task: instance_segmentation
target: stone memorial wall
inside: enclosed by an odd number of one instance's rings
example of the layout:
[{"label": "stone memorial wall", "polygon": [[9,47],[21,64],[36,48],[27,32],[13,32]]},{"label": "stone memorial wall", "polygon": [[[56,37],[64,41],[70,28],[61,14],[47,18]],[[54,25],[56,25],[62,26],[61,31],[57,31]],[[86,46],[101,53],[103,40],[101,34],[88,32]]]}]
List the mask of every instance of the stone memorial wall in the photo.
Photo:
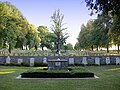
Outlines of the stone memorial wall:
[{"label": "stone memorial wall", "polygon": [[[77,64],[75,63],[87,65],[88,64],[104,65],[110,65],[108,64],[117,65],[119,64],[120,66],[120,56],[59,56],[60,60],[63,59],[68,61],[68,64]],[[0,64],[4,64],[17,63],[19,64],[23,62],[28,63],[30,66],[34,66],[35,61],[36,62],[47,63],[49,59],[50,60],[56,60],[58,59],[57,55],[56,57],[52,56],[0,56]],[[55,64],[58,65],[60,64]]]}]

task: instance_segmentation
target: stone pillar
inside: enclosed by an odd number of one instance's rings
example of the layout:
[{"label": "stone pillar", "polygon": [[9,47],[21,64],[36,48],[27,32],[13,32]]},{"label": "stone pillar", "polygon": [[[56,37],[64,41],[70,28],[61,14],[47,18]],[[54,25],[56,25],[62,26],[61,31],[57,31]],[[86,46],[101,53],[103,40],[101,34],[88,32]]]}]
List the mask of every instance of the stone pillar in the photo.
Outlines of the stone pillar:
[{"label": "stone pillar", "polygon": [[47,63],[47,58],[45,56],[43,59],[43,63]]},{"label": "stone pillar", "polygon": [[74,58],[69,58],[69,64],[74,64]]},{"label": "stone pillar", "polygon": [[19,64],[21,64],[23,61],[23,59],[18,59],[17,62]]},{"label": "stone pillar", "polygon": [[87,61],[87,57],[83,57],[82,64],[87,65],[88,64]]},{"label": "stone pillar", "polygon": [[34,66],[34,58],[30,58],[30,66]]},{"label": "stone pillar", "polygon": [[120,58],[118,57],[116,57],[116,65],[118,65],[119,64],[120,66]]},{"label": "stone pillar", "polygon": [[9,55],[6,59],[6,64],[10,64],[10,62],[11,60]]},{"label": "stone pillar", "polygon": [[110,64],[110,57],[106,57],[106,64]]},{"label": "stone pillar", "polygon": [[100,58],[99,57],[95,57],[95,64],[100,65]]}]

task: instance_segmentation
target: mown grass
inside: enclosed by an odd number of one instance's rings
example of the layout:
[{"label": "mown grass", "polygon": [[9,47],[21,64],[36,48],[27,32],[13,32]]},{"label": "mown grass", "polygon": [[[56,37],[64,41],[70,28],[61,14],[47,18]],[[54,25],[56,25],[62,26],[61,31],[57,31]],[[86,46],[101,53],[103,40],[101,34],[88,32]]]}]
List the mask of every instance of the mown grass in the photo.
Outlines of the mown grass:
[{"label": "mown grass", "polygon": [[108,66],[93,66],[77,67],[77,69],[82,68],[94,73],[100,78],[98,79],[68,79],[62,80],[64,79],[59,80],[53,79],[52,80],[48,79],[39,79],[35,80],[25,79],[16,79],[16,78],[19,74],[28,70],[34,67],[16,67],[4,66],[0,66],[0,72],[9,72],[14,71],[11,73],[0,74],[0,90],[120,90],[120,65],[116,66],[110,65]]}]

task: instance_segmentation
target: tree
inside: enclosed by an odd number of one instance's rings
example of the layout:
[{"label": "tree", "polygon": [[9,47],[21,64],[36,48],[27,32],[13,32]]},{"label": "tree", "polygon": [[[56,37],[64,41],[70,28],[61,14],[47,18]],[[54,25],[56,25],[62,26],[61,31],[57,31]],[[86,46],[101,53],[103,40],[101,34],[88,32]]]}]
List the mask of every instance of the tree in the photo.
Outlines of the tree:
[{"label": "tree", "polygon": [[86,4],[87,2],[87,8],[88,6],[90,11],[91,9],[91,15],[95,13],[93,12],[97,13],[110,14],[114,16],[115,15],[119,15],[120,13],[120,0],[85,0]]},{"label": "tree", "polygon": [[60,13],[60,10],[58,10],[54,12],[52,17],[51,18],[53,22],[52,26],[52,30],[55,34],[57,37],[56,43],[58,56],[60,56],[60,41],[62,37],[63,33],[63,31],[67,29],[68,28],[63,28],[64,23],[63,25],[63,23],[64,15]]},{"label": "tree", "polygon": [[17,40],[15,48],[19,48],[23,50],[26,45],[27,41],[26,35],[27,35],[29,29],[28,25],[29,27],[29,24],[27,20],[25,19],[21,20],[19,20],[18,23],[19,29],[17,37]]},{"label": "tree", "polygon": [[74,47],[75,50],[81,50],[80,45],[79,47],[79,42],[77,42]]},{"label": "tree", "polygon": [[73,45],[70,43],[68,43],[68,44],[64,46],[65,50],[73,50]]},{"label": "tree", "polygon": [[35,26],[31,24],[29,24],[29,28],[28,32],[26,36],[27,40],[26,47],[28,46],[30,50],[32,47],[35,47],[36,51],[40,41],[39,32]]},{"label": "tree", "polygon": [[84,25],[81,26],[81,30],[78,37],[78,41],[79,45],[76,46],[80,46],[81,49],[90,49],[90,47],[93,51],[93,42],[91,40],[91,36],[92,38],[91,33],[93,29],[93,21],[95,20],[89,20],[86,26]]},{"label": "tree", "polygon": [[117,44],[118,49],[118,53],[119,53],[120,39],[120,15],[118,16],[114,16],[113,20],[113,24],[111,30],[111,31],[113,42],[116,46]]},{"label": "tree", "polygon": [[[100,33],[99,37],[100,35],[99,40],[99,44],[102,48],[103,47],[107,48],[107,52],[109,52],[109,46],[111,42],[110,30],[111,26],[111,17],[110,17],[107,15],[102,15],[97,17],[99,18],[96,20],[94,25],[94,29],[98,31],[96,33],[100,32],[98,33]],[[97,43],[98,43],[98,42],[97,41]]]},{"label": "tree", "polygon": [[[16,42],[17,34],[16,34],[18,30],[18,27],[16,26],[17,22],[17,19],[9,16],[5,17],[3,17],[1,18],[5,20],[3,20],[4,24],[1,24],[5,27],[3,29],[2,27],[0,34],[1,32],[1,37],[3,41],[4,45],[7,44],[9,45],[9,49],[8,49],[11,54],[11,49],[15,46]],[[1,21],[2,21],[2,20],[1,19]]]},{"label": "tree", "polygon": [[16,43],[18,39],[17,39],[21,34],[20,32],[22,27],[20,26],[20,22],[24,21],[25,19],[21,13],[15,6],[8,2],[0,2],[0,32],[1,38],[0,36],[1,43],[1,47],[4,47],[4,45],[8,45],[9,49],[9,53],[10,52],[12,51],[10,50],[16,46]]},{"label": "tree", "polygon": [[39,32],[39,36],[41,39],[41,43],[40,41],[41,44],[40,45],[42,48],[43,51],[45,46],[46,47],[48,43],[47,40],[48,39],[47,36],[49,32],[48,28],[45,26],[40,26],[39,25],[38,30],[40,33]]}]

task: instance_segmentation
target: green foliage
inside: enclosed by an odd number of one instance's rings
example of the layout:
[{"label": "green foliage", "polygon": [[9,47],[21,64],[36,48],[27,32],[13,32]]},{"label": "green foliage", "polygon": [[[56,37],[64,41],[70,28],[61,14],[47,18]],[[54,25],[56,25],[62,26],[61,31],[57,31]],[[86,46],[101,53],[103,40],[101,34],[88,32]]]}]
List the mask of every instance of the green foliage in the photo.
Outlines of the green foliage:
[{"label": "green foliage", "polygon": [[91,9],[91,15],[93,15],[95,13],[100,13],[101,15],[101,13],[105,14],[118,15],[120,14],[120,1],[118,0],[85,0],[86,4],[87,2],[87,8],[88,6],[90,11]]},{"label": "green foliage", "polygon": [[83,25],[81,26],[81,30],[78,37],[78,41],[77,45],[78,43],[77,47],[79,47],[81,49],[90,49],[93,45],[92,41],[91,40],[91,36],[92,38],[91,33],[93,29],[93,20],[90,20],[85,27],[85,25]]},{"label": "green foliage", "polygon": [[47,41],[50,41],[50,38],[48,38],[49,34],[50,34],[48,28],[45,26],[40,26],[39,25],[38,30],[40,33],[39,32],[39,36],[41,39],[40,45],[42,48],[43,51],[45,46],[46,47],[49,48],[49,46],[50,42]]},{"label": "green foliage", "polygon": [[22,61],[21,66],[24,66],[29,67],[30,66],[27,62],[23,62]]},{"label": "green foliage", "polygon": [[63,23],[64,15],[60,13],[60,10],[54,12],[52,17],[51,18],[53,22],[52,26],[52,30],[56,36],[57,37],[56,40],[55,45],[56,43],[57,51],[58,55],[60,55],[60,46],[61,46],[65,43],[67,38],[68,38],[68,34],[67,36],[68,33],[63,32],[68,28],[63,28],[64,23],[63,25]]},{"label": "green foliage", "polygon": [[111,29],[112,39],[114,44],[118,46],[118,54],[119,52],[120,39],[120,33],[119,35],[120,31],[120,15],[118,16],[114,16],[113,20],[113,24]]},{"label": "green foliage", "polygon": [[21,73],[22,78],[81,78],[90,77],[94,77],[94,73],[92,73],[82,68],[80,69],[81,68],[77,69],[79,68],[72,68],[70,69],[69,67],[69,70],[50,70],[36,69],[32,69],[25,72]]},{"label": "green foliage", "polygon": [[73,47],[71,43],[69,43],[63,47],[65,48],[63,49],[68,50],[73,50]]},{"label": "green foliage", "polygon": [[98,52],[98,48],[102,47],[103,48],[107,48],[107,52],[109,52],[109,47],[111,44],[112,39],[110,30],[112,25],[111,17],[107,15],[99,15],[97,19],[93,20],[89,20],[86,26],[84,25],[81,26],[81,30],[78,37],[78,41],[75,48],[83,49],[88,50],[94,50],[92,49],[97,48],[97,50]]},{"label": "green foliage", "polygon": [[49,65],[47,63],[39,62],[35,62],[34,65],[36,67],[45,67]]},{"label": "green foliage", "polygon": [[22,14],[15,6],[8,2],[0,2],[0,42],[1,40],[0,45],[0,47],[3,48],[8,48],[8,49],[11,54],[11,50],[14,48],[18,48],[23,49],[24,46],[29,47],[29,49],[33,48],[34,46],[37,50],[38,44],[39,46],[40,38],[38,37],[38,33],[39,33],[36,28],[36,27],[28,23],[28,21],[24,18]]}]

